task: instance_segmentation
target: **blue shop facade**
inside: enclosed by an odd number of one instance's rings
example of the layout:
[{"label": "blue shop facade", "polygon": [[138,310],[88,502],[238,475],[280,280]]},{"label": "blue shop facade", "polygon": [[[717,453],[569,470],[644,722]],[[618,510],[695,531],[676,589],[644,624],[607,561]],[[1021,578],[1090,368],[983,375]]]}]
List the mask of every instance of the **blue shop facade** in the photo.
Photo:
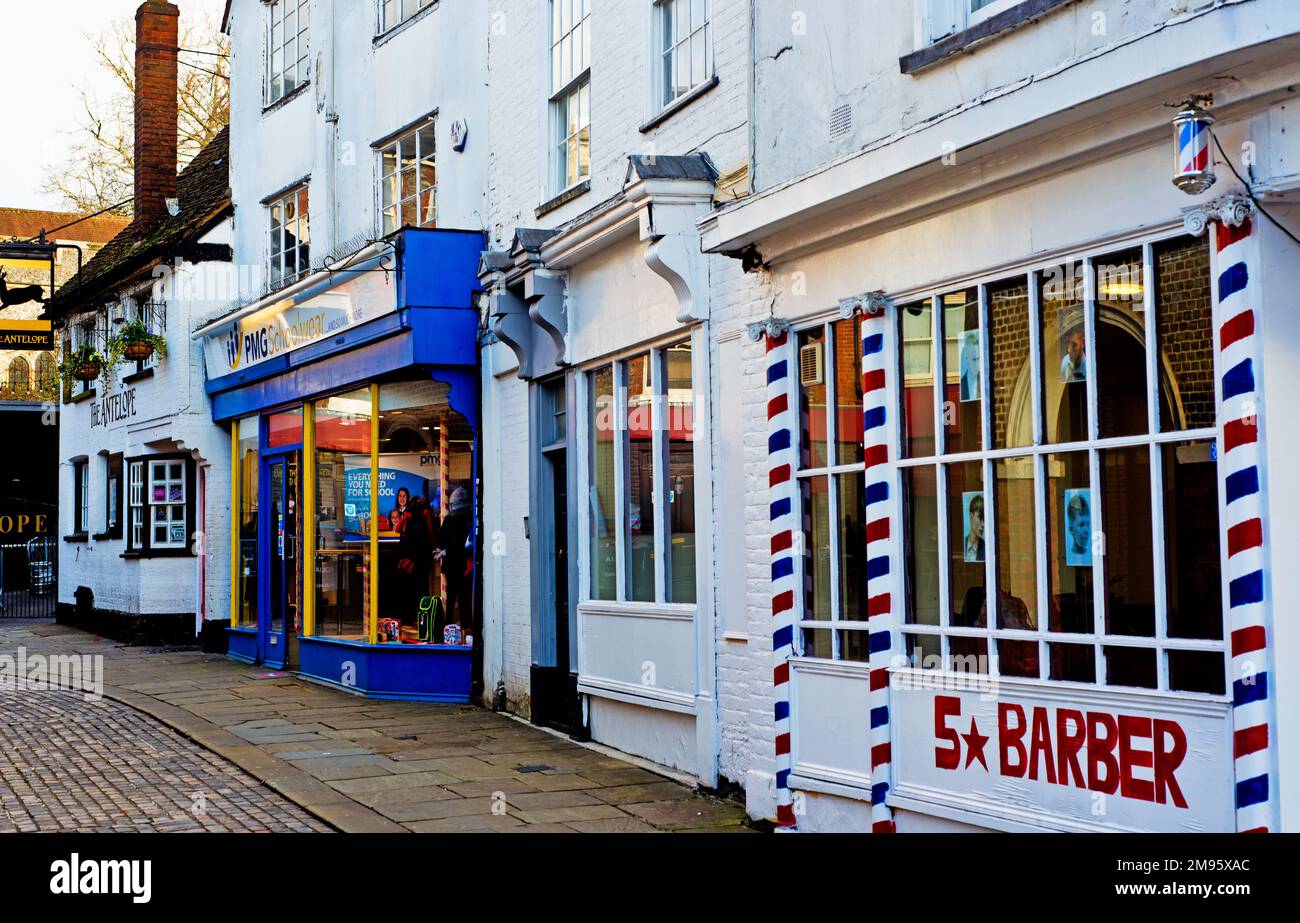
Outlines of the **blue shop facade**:
[{"label": "blue shop facade", "polygon": [[478,580],[479,434],[477,263],[485,242],[479,232],[407,229],[201,328],[213,420],[231,433],[233,522],[226,549],[210,546],[209,553],[229,553],[231,560],[229,656],[374,697],[453,702],[468,701],[481,675]]}]

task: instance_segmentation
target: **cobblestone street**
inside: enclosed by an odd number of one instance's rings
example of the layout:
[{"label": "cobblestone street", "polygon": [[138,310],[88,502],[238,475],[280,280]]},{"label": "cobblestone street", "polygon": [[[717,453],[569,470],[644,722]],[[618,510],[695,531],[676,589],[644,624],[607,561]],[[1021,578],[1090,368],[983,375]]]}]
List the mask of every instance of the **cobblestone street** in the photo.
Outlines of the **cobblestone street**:
[{"label": "cobblestone street", "polygon": [[19,691],[0,688],[0,832],[118,832],[327,831],[328,827],[231,764],[136,710],[108,700],[86,700],[80,693],[56,691]]},{"label": "cobblestone street", "polygon": [[[77,653],[103,656],[105,699],[88,702],[75,692],[0,691],[0,830],[339,830],[347,832],[752,832],[739,805],[698,791],[605,751],[595,750],[482,708],[366,699],[196,650],[129,647],[64,626],[0,624],[0,655]],[[203,813],[193,811],[199,792],[205,802]]]}]

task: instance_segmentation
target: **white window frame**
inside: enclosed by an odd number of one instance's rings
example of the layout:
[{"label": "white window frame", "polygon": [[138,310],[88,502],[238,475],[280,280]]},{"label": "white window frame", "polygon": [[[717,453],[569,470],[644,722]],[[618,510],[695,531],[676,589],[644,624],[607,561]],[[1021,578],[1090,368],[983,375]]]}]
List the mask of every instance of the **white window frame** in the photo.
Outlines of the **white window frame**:
[{"label": "white window frame", "polygon": [[[267,240],[266,260],[268,288],[273,289],[300,279],[310,271],[310,216],[309,183],[302,183],[266,202]],[[288,221],[283,218],[290,204],[294,205],[293,244],[289,245]],[[277,225],[277,213],[280,217]]]},{"label": "white window frame", "polygon": [[[842,662],[841,631],[866,631],[871,627],[868,621],[844,617],[840,595],[841,581],[840,567],[843,536],[835,524],[842,522],[839,483],[841,474],[862,474],[865,482],[865,461],[839,465],[838,404],[834,330],[837,322],[846,322],[837,314],[792,327],[787,348],[791,354],[789,366],[797,372],[789,376],[789,407],[801,408],[801,388],[798,372],[798,354],[800,335],[811,330],[821,329],[823,333],[822,379],[826,389],[825,397],[827,465],[807,468],[802,467],[802,426],[795,426],[795,486],[793,507],[796,511],[796,522],[804,523],[803,482],[818,478],[826,478],[830,527],[829,532],[830,585],[831,620],[807,618],[805,593],[796,593],[798,611],[796,648],[805,659],[824,661],[805,652],[804,629],[817,629],[831,632],[832,660]],[[800,586],[807,587],[805,554],[795,554]],[[796,530],[800,543],[804,543],[801,526]],[[859,341],[855,346],[859,353],[862,345]]]},{"label": "white window frame", "polygon": [[[712,0],[654,0],[655,65],[654,69],[656,111],[661,111],[709,82],[714,76],[713,32],[712,23]],[[704,48],[703,72],[695,80],[693,46],[698,41]],[[683,55],[692,79],[685,86],[673,78],[679,72]],[[679,27],[679,16],[684,12],[689,21],[684,29]],[[702,19],[697,23],[694,18],[700,11],[702,6]]]},{"label": "white window frame", "polygon": [[73,533],[79,535],[89,534],[90,512],[89,496],[90,480],[89,476],[90,468],[89,459],[82,459],[74,463],[74,477],[77,483],[77,504],[74,510],[74,516]]},{"label": "white window frame", "polygon": [[143,547],[145,516],[144,472],[145,462],[138,460],[129,462],[128,471],[128,526],[129,530],[128,547],[132,549],[139,549]]},{"label": "white window frame", "polygon": [[[187,516],[188,512],[189,490],[186,461],[182,458],[168,457],[160,459],[148,459],[148,475],[146,505],[148,511],[146,526],[149,530],[149,547],[154,550],[165,549],[185,549],[189,540]],[[180,486],[181,496],[180,500],[173,500],[170,495],[170,488]],[[154,490],[160,486],[164,492],[164,500],[154,500]],[[182,535],[179,541],[174,539],[172,532],[176,525],[181,527]],[[163,528],[166,541],[157,540],[158,528]],[[156,518],[156,511],[161,508],[167,512],[163,518]],[[178,506],[181,511],[178,519],[174,513]],[[179,469],[179,477],[173,476],[173,469]],[[160,468],[164,472],[161,478],[156,475]]]},{"label": "white window frame", "polygon": [[[309,83],[310,71],[309,40],[310,0],[273,0],[267,4],[266,45],[266,70],[265,99],[268,106],[296,92]],[[291,23],[294,31],[291,37],[285,31],[285,23]],[[294,86],[287,86],[292,79]]]},{"label": "white window frame", "polygon": [[[548,106],[551,125],[551,187],[557,195],[590,179],[591,173],[590,142],[591,131],[590,108],[591,80],[590,52],[591,42],[591,0],[550,0],[549,48],[548,65],[550,69]],[[587,163],[583,166],[584,143]],[[576,116],[569,118],[571,110],[576,110]]]},{"label": "white window frame", "polygon": [[383,34],[412,19],[426,8],[437,4],[439,0],[379,0],[379,34]]},{"label": "white window frame", "polygon": [[[581,457],[583,516],[580,528],[581,562],[579,577],[579,602],[599,605],[615,603],[662,608],[679,607],[693,611],[700,601],[682,603],[668,599],[671,580],[668,485],[670,396],[667,387],[667,354],[673,347],[690,343],[692,354],[693,414],[700,414],[696,362],[697,340],[691,335],[679,336],[582,367],[582,393],[577,406],[581,408],[581,443],[577,454]],[[627,378],[630,361],[649,355],[653,471],[652,478],[652,503],[654,522],[654,600],[630,599],[629,496],[629,457]],[[590,453],[596,437],[592,425],[592,381],[595,373],[613,367],[613,418],[615,422],[614,467],[614,523],[616,572],[614,600],[596,599],[591,594],[591,542],[592,521]],[[694,459],[697,486],[701,482],[700,469],[701,460],[698,451]],[[696,569],[700,568],[697,520]]]},{"label": "white window frame", "polygon": [[[403,205],[414,201],[419,212],[419,221],[410,227],[437,228],[437,167],[436,116],[428,120],[377,146],[379,181],[378,207],[381,235],[386,236],[408,225],[402,223]],[[409,159],[414,163],[415,189],[409,193],[401,185],[405,170],[403,163]],[[426,163],[434,169],[432,186],[424,186],[423,167]],[[427,214],[420,204],[426,191],[431,192]],[[405,154],[408,144],[415,153],[410,159]],[[386,162],[391,156],[394,167],[390,173]],[[433,145],[430,151],[423,150],[426,143]]]},{"label": "white window frame", "polygon": [[992,0],[980,9],[971,8],[977,0],[918,0],[922,13],[923,27],[926,40],[923,44],[932,44],[954,33],[960,32],[1018,5],[1026,0]]},{"label": "white window frame", "polygon": [[[1203,441],[1217,447],[1218,426],[1165,431],[1160,428],[1157,316],[1155,247],[1188,235],[1181,228],[1135,237],[972,279],[893,296],[897,306],[932,298],[934,369],[940,369],[944,312],[943,295],[975,287],[980,293],[982,450],[948,454],[943,449],[942,405],[935,389],[936,455],[910,458],[898,451],[890,487],[896,497],[904,497],[904,476],[910,468],[930,468],[935,471],[939,573],[939,625],[909,624],[906,611],[900,611],[899,635],[939,636],[943,663],[949,663],[950,637],[988,638],[990,652],[998,640],[1038,640],[1039,678],[1003,677],[1012,680],[1047,683],[1080,682],[1050,679],[1049,642],[1092,646],[1094,653],[1094,681],[1087,687],[1114,692],[1159,692],[1204,700],[1223,701],[1231,695],[1225,548],[1220,547],[1220,579],[1223,594],[1221,640],[1170,638],[1167,632],[1167,577],[1165,570],[1163,447]],[[1154,595],[1154,630],[1151,636],[1107,634],[1107,557],[1097,554],[1093,561],[1093,631],[1087,634],[1049,630],[1048,610],[1047,511],[1043,508],[1044,466],[1049,455],[1084,451],[1088,452],[1093,534],[1105,534],[1101,452],[1131,447],[1150,449],[1152,540]],[[998,585],[995,462],[1001,458],[1033,458],[1035,486],[1035,547],[1038,626],[1032,630],[998,628],[996,607],[990,606],[985,628],[950,626],[951,603],[948,582],[948,494],[944,466],[980,461],[985,499],[985,593],[994,594]],[[1138,248],[1142,252],[1147,380],[1147,432],[1135,436],[1101,437],[1096,376],[1096,322],[1095,261]],[[1039,274],[1064,265],[1082,265],[1086,282],[1084,292],[1088,435],[1083,441],[1048,443],[1043,425]],[[1031,445],[1001,449],[992,448],[991,363],[989,352],[987,287],[1023,277],[1028,284],[1033,438]],[[1224,662],[1224,695],[1169,688],[1168,651],[1218,652]],[[1156,687],[1114,685],[1107,680],[1105,648],[1128,647],[1156,651]],[[901,549],[897,557],[897,599],[905,600],[907,555]],[[901,345],[895,325],[892,359],[896,380],[902,382]],[[900,541],[905,541],[908,515],[899,500]],[[893,424],[894,438],[900,439],[905,423],[900,412]],[[1216,510],[1221,529],[1225,516],[1221,495]],[[996,660],[989,658],[989,673],[998,677]],[[1214,285],[1213,255],[1207,284]],[[901,388],[892,406],[902,407]]]}]

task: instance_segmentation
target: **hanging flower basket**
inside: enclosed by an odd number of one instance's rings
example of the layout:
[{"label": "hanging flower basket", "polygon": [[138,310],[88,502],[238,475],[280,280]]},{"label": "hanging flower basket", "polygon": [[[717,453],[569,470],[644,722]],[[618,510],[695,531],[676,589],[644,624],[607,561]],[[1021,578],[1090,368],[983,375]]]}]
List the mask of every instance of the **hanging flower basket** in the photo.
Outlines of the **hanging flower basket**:
[{"label": "hanging flower basket", "polygon": [[87,382],[93,381],[99,377],[102,371],[102,364],[96,361],[92,361],[81,364],[75,367],[72,372],[74,378],[80,381]]},{"label": "hanging flower basket", "polygon": [[166,338],[161,334],[153,332],[145,321],[137,319],[130,322],[108,341],[108,364],[114,366],[124,360],[131,362],[138,362],[148,359],[155,354],[166,358],[167,352]]},{"label": "hanging flower basket", "polygon": [[154,344],[148,341],[127,343],[124,347],[123,352],[125,359],[132,361],[142,361],[151,357],[155,350]]}]

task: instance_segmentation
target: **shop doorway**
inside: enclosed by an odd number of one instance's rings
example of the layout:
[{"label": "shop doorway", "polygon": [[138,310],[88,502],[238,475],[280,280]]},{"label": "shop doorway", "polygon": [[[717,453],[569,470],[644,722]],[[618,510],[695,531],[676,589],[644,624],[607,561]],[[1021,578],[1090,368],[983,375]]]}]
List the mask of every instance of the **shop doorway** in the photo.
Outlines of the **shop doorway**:
[{"label": "shop doorway", "polygon": [[531,677],[533,722],[561,730],[576,736],[584,736],[574,653],[575,602],[571,589],[575,577],[571,549],[573,542],[569,512],[570,489],[568,387],[563,377],[540,384],[536,390],[536,452],[534,456],[534,506],[530,517],[536,528],[530,530],[535,572],[534,660]]},{"label": "shop doorway", "polygon": [[259,620],[259,659],[267,666],[278,669],[297,669],[297,641],[301,629],[302,571],[299,508],[301,498],[300,471],[300,452],[263,455],[261,463],[261,502],[260,571],[267,576],[258,583],[262,594],[261,609],[268,616]]}]

